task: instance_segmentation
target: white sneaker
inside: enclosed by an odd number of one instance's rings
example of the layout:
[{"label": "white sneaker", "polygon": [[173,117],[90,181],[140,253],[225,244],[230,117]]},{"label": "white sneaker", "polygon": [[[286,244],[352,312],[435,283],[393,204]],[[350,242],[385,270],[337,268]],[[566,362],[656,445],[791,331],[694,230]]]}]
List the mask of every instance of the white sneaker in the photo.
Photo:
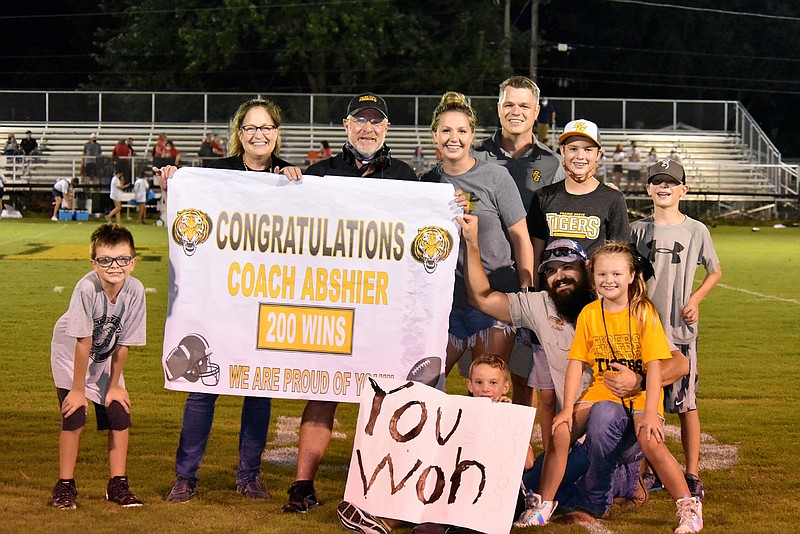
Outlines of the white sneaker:
[{"label": "white sneaker", "polygon": [[52,216],[51,219],[51,221],[57,221],[59,220],[57,216]]},{"label": "white sneaker", "polygon": [[521,528],[527,528],[533,526],[540,526],[548,524],[549,520],[558,504],[558,501],[542,501],[541,496],[529,490],[526,495],[525,501],[526,507],[517,520],[513,524],[514,527]]},{"label": "white sneaker", "polygon": [[698,498],[694,497],[685,497],[676,501],[677,510],[677,514],[680,520],[678,527],[674,530],[675,534],[690,534],[699,532],[703,529],[702,504]]}]

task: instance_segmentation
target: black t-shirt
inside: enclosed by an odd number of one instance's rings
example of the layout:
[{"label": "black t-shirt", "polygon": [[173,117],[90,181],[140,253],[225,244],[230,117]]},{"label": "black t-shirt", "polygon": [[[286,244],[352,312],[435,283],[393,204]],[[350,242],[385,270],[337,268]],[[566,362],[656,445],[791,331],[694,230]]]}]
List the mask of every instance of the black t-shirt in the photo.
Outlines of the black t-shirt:
[{"label": "black t-shirt", "polygon": [[581,195],[574,195],[566,192],[566,182],[562,181],[543,188],[534,193],[527,217],[529,232],[532,238],[538,238],[548,243],[557,238],[565,238],[572,239],[581,244],[589,256],[606,240],[630,242],[630,231],[626,204],[622,193],[601,183],[592,192]]}]

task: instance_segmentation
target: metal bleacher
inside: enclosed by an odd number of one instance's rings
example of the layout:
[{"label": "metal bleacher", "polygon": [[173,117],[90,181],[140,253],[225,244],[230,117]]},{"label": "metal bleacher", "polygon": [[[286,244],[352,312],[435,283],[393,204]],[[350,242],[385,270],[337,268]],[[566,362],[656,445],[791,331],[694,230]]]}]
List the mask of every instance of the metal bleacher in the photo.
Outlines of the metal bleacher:
[{"label": "metal bleacher", "polygon": [[[47,192],[58,178],[80,175],[83,147],[92,133],[96,133],[102,149],[108,176],[93,180],[83,179],[82,185],[99,187],[110,179],[110,153],[116,141],[130,137],[136,150],[135,169],[137,174],[146,174],[152,163],[151,151],[160,132],[165,132],[182,153],[182,164],[193,166],[202,164],[197,153],[205,132],[214,132],[227,137],[227,125],[221,123],[200,125],[122,123],[118,124],[52,123],[43,125],[3,123],[0,127],[0,137],[14,132],[19,140],[28,128],[39,143],[41,154],[29,162],[20,157],[6,157],[4,172],[7,186],[23,186],[29,191]],[[748,203],[745,209],[754,211],[771,210],[777,203],[772,197],[776,191],[775,182],[764,169],[753,163],[739,135],[731,132],[636,130],[610,130],[603,130],[603,140],[607,158],[605,172],[610,175],[610,155],[618,143],[626,146],[634,139],[644,155],[654,146],[660,158],[666,157],[672,148],[676,147],[686,169],[690,191],[689,200],[725,202],[718,212],[741,212],[740,203]],[[281,157],[302,167],[308,150],[319,147],[320,140],[328,140],[335,153],[346,139],[342,125],[313,125],[284,123],[281,129]],[[434,160],[429,128],[422,126],[392,126],[386,138],[395,156],[410,162],[416,146],[422,146],[430,163]],[[636,199],[644,200],[641,184],[626,184],[626,195],[637,210]],[[476,140],[491,135],[494,127],[476,131]]]}]

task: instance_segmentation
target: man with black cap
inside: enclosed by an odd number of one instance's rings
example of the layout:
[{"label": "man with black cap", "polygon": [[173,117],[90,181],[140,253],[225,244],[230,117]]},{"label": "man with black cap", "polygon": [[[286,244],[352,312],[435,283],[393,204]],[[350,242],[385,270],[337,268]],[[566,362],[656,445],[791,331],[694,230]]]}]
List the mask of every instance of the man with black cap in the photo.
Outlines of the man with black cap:
[{"label": "man with black cap", "polygon": [[308,167],[305,174],[321,176],[329,175],[396,179],[417,181],[416,175],[408,164],[391,156],[391,151],[384,141],[390,125],[386,103],[383,98],[372,93],[363,93],[352,98],[348,106],[346,116],[343,120],[343,125],[348,138],[339,154],[329,159],[320,161]]},{"label": "man with black cap", "polygon": [[[384,142],[389,126],[387,106],[383,98],[372,93],[364,93],[351,98],[343,125],[348,138],[339,155],[310,165],[304,174],[322,176],[329,175],[392,179],[417,181],[417,175],[405,162],[391,157],[390,149]],[[302,415],[298,448],[297,473],[295,481],[288,490],[289,498],[282,508],[283,513],[303,513],[319,504],[313,482],[323,456],[330,442],[337,403],[330,401],[319,401],[309,400]]]}]

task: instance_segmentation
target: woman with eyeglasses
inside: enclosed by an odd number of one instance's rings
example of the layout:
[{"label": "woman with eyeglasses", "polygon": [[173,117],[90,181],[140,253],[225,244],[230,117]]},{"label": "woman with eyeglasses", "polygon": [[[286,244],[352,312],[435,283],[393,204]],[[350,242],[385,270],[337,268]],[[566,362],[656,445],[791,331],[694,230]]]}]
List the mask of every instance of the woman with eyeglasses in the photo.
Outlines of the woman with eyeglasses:
[{"label": "woman with eyeglasses", "polygon": [[[474,158],[470,153],[477,121],[476,113],[461,93],[448,92],[442,98],[434,112],[431,127],[434,144],[442,160],[434,168],[422,176],[421,180],[429,182],[448,182],[468,196],[470,212],[479,218],[479,240],[484,268],[494,289],[505,292],[515,292],[533,285],[533,250],[526,223],[526,213],[517,187],[508,171],[502,166]],[[447,373],[465,351],[471,348],[473,361],[482,354],[489,352],[498,354],[507,362],[515,337],[515,329],[508,324],[500,322],[470,306],[463,277],[464,258],[462,249],[458,262],[450,322],[446,369]]]},{"label": "woman with eyeglasses", "polygon": [[[282,114],[278,105],[271,101],[260,99],[252,99],[240,105],[231,120],[228,150],[229,156],[208,161],[206,166],[210,168],[283,174],[291,180],[299,180],[302,175],[301,169],[278,157],[280,149],[280,127],[282,120]],[[152,168],[162,189],[166,192],[168,180],[178,168],[170,165],[160,168]]]},{"label": "woman with eyeglasses", "polygon": [[[290,180],[300,180],[302,170],[277,156],[280,144],[279,129],[282,118],[280,107],[268,100],[254,99],[241,104],[231,120],[229,156],[210,161],[208,168],[285,174]],[[212,424],[217,394],[190,392],[186,398],[179,443],[176,455],[176,479],[166,501],[174,503],[188,502],[195,493],[198,481],[197,472],[204,454]],[[264,397],[244,397],[243,402],[239,443],[239,458],[236,491],[247,498],[266,499],[271,496],[260,482],[261,457],[265,447],[271,411],[271,399]],[[167,181],[178,168],[167,166],[160,169],[153,169],[163,190],[166,191]]]}]

